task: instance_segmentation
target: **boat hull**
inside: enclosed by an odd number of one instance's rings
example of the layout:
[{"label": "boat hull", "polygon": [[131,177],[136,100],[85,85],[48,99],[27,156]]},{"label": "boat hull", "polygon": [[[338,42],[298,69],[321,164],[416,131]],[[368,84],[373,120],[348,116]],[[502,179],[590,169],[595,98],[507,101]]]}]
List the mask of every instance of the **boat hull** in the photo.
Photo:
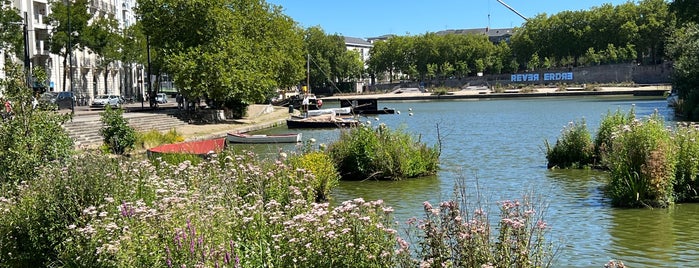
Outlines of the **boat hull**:
[{"label": "boat hull", "polygon": [[287,127],[291,129],[296,128],[341,128],[354,127],[359,125],[359,121],[355,119],[351,119],[335,118],[334,120],[329,118],[327,119],[303,118],[292,118],[287,120]]},{"label": "boat hull", "polygon": [[217,139],[205,140],[161,145],[147,150],[148,155],[151,156],[155,154],[166,154],[175,153],[190,154],[204,156],[208,155],[208,154],[221,152],[225,147],[225,138],[221,138]]},{"label": "boat hull", "polygon": [[268,143],[296,143],[301,142],[302,138],[302,133],[283,134],[273,135],[255,135],[236,133],[228,133],[226,138],[228,142],[235,143],[255,143],[259,144]]}]

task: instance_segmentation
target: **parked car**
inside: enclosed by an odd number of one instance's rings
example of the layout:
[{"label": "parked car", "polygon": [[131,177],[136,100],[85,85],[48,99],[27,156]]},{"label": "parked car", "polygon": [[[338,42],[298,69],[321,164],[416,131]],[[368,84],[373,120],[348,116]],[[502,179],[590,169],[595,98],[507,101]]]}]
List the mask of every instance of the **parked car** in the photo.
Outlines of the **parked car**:
[{"label": "parked car", "polygon": [[156,102],[161,103],[159,104],[167,103],[167,95],[164,93],[158,93],[156,96]]},{"label": "parked car", "polygon": [[75,102],[75,95],[71,92],[45,92],[38,98],[39,106],[45,109],[71,109]]},{"label": "parked car", "polygon": [[116,95],[98,95],[93,101],[91,105],[92,108],[104,108],[108,105],[114,108],[118,107],[122,104],[122,100],[120,96]]}]

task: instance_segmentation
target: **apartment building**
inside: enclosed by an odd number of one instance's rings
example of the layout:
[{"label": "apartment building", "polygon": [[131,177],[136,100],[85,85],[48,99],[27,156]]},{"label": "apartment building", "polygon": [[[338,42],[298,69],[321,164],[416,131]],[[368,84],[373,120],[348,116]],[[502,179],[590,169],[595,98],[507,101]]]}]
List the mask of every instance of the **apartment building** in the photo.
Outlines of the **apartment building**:
[{"label": "apartment building", "polygon": [[[47,22],[47,16],[51,13],[50,0],[12,0],[11,5],[20,11],[21,16],[26,16],[27,42],[29,46],[28,54],[30,61],[30,68],[43,67],[48,75],[48,91],[73,91],[76,96],[78,105],[88,105],[95,96],[102,94],[114,94],[121,95],[127,98],[135,98],[140,94],[144,94],[144,68],[140,66],[129,66],[116,61],[107,65],[101,64],[100,57],[88,49],[71,51],[73,56],[64,63],[64,57],[49,52],[49,38],[51,34],[51,26]],[[90,0],[88,10],[93,16],[93,20],[104,17],[113,17],[119,21],[119,27],[123,29],[135,23],[134,8],[137,0]],[[4,68],[4,62],[0,59],[0,68]],[[22,58],[17,60],[22,63]],[[75,32],[71,34],[81,34]],[[0,74],[1,78],[5,74]]]}]

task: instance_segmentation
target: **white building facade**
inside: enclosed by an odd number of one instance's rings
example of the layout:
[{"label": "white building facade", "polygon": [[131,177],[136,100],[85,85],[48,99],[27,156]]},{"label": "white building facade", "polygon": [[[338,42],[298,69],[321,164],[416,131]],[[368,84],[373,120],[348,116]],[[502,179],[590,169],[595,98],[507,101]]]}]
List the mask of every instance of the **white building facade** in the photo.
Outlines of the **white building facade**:
[{"label": "white building facade", "polygon": [[[29,48],[30,68],[43,67],[48,75],[47,91],[73,91],[77,100],[77,105],[88,105],[95,96],[103,94],[114,94],[129,98],[136,99],[138,95],[144,93],[144,68],[140,66],[125,66],[120,62],[114,62],[105,66],[100,63],[100,57],[88,49],[72,51],[72,59],[68,59],[64,64],[64,58],[49,51],[49,40],[52,28],[47,21],[47,16],[51,13],[49,0],[12,0],[11,6],[19,10],[21,16],[27,16],[27,32]],[[137,0],[90,0],[88,10],[93,16],[92,23],[96,18],[111,16],[119,21],[119,31],[135,23],[134,8]],[[0,55],[3,60],[0,60],[0,68],[4,69],[4,55]],[[0,71],[0,78],[4,78],[4,71]],[[22,59],[17,59],[18,63],[22,63]]]}]

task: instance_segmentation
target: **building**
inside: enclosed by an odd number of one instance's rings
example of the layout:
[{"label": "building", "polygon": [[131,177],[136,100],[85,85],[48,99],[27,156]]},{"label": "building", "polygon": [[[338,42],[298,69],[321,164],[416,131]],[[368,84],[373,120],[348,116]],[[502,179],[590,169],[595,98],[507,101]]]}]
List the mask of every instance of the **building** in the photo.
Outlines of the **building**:
[{"label": "building", "polygon": [[[373,48],[373,44],[363,39],[354,37],[349,37],[345,36],[344,38],[346,47],[348,51],[356,51],[359,55],[364,65],[364,70],[368,69],[368,62],[370,55],[369,51]],[[361,93],[365,85],[369,85],[369,77],[361,77],[359,81],[354,85],[355,91]]]},{"label": "building", "polygon": [[[72,51],[72,57],[64,63],[64,57],[49,52],[49,39],[53,28],[47,21],[47,17],[51,12],[51,5],[49,0],[11,0],[11,6],[19,10],[21,16],[26,16],[27,37],[29,46],[30,69],[38,66],[45,68],[48,78],[46,91],[73,91],[77,99],[77,105],[88,105],[95,96],[102,94],[114,94],[121,95],[127,98],[133,98],[144,93],[144,68],[140,66],[125,66],[120,62],[113,62],[106,65],[102,64],[100,57],[88,49]],[[93,15],[93,19],[105,17],[112,17],[118,20],[120,31],[136,22],[133,10],[136,4],[136,0],[90,0],[88,10]],[[4,54],[0,63],[0,68],[4,68]],[[0,73],[0,78],[4,77],[4,73]],[[81,33],[73,32],[74,36]]]},{"label": "building", "polygon": [[482,28],[476,28],[474,29],[454,29],[439,31],[435,33],[436,35],[459,34],[480,34],[488,36],[489,40],[493,43],[497,44],[503,41],[509,44],[514,28],[502,28],[498,29]]}]

